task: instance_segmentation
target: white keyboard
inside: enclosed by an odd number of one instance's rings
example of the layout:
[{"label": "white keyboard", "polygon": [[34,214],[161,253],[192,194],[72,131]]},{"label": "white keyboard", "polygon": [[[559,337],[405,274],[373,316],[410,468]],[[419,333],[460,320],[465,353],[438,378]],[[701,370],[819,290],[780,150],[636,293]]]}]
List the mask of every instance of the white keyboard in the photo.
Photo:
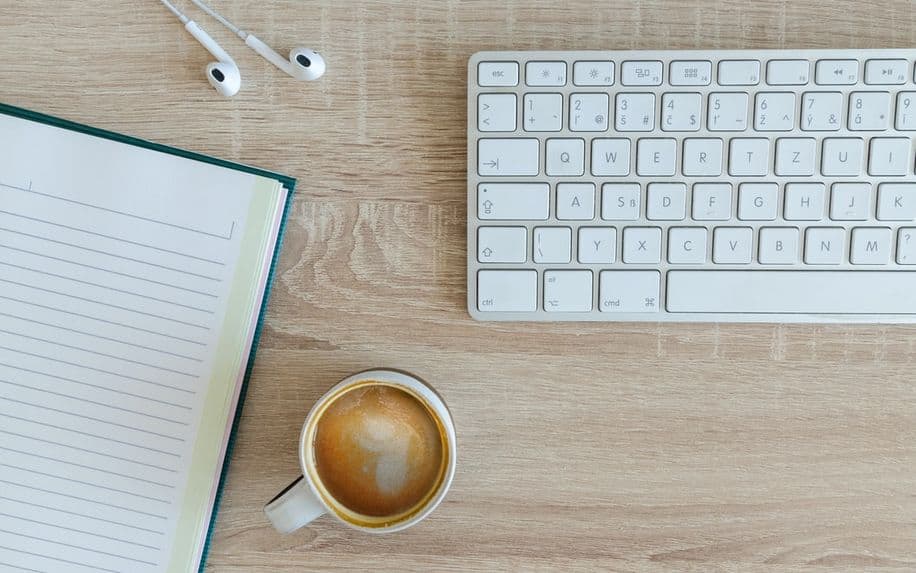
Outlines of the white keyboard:
[{"label": "white keyboard", "polygon": [[916,133],[915,50],[479,52],[468,60],[468,311],[478,320],[583,321],[691,321],[916,322],[916,165],[913,138]]}]

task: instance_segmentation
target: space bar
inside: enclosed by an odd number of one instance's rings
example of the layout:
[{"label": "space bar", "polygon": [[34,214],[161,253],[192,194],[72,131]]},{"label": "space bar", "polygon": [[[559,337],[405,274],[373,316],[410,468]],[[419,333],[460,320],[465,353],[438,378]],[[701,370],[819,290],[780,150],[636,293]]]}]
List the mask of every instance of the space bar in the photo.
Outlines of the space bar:
[{"label": "space bar", "polygon": [[770,271],[744,270],[678,271],[672,270],[667,273],[666,309],[672,313],[726,313],[847,314],[916,314],[916,272],[900,271]]}]

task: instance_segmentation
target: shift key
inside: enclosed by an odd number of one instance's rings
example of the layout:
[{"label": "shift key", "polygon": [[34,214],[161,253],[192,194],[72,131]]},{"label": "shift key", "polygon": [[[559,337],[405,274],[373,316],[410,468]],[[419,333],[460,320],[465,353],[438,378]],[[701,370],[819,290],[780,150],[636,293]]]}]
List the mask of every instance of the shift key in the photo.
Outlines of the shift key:
[{"label": "shift key", "polygon": [[482,176],[514,176],[537,175],[539,171],[539,141],[534,138],[483,138],[478,141],[478,174]]},{"label": "shift key", "polygon": [[478,185],[477,202],[477,215],[480,220],[547,220],[549,213],[549,185],[545,183],[482,183]]}]

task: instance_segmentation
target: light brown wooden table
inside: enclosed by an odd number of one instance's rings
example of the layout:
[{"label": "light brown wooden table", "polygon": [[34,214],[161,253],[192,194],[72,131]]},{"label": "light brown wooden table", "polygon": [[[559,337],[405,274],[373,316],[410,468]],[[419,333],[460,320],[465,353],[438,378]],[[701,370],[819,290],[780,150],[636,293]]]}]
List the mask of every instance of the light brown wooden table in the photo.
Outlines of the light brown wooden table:
[{"label": "light brown wooden table", "polygon": [[[330,71],[319,83],[297,83],[270,66],[209,18],[189,10],[239,61],[245,86],[232,101],[216,97],[200,71],[210,57],[156,0],[64,2],[0,0],[0,101],[129,134],[292,174],[299,184],[209,561],[209,571],[389,570],[394,571],[759,571],[916,571],[916,328],[891,326],[575,324],[533,325],[474,323],[465,309],[465,137],[466,59],[482,49],[866,48],[916,46],[916,10],[910,0],[796,1],[481,2],[213,1],[218,9],[281,51],[301,43],[325,54]],[[459,430],[459,467],[453,490],[442,507],[420,526],[398,535],[374,537],[347,530],[326,518],[287,538],[272,532],[261,506],[297,473],[296,443],[301,421],[315,399],[345,374],[372,366],[397,366],[426,377],[445,395]]]}]

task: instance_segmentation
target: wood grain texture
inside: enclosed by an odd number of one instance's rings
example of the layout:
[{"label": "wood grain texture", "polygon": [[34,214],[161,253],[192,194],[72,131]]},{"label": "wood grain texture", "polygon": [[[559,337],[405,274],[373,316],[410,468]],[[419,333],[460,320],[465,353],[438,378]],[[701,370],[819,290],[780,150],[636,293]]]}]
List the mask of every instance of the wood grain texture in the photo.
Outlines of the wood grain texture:
[{"label": "wood grain texture", "polygon": [[[235,56],[246,80],[235,100],[217,99],[201,75],[208,56],[155,0],[63,2],[0,0],[0,100],[136,136],[289,173],[300,181],[210,557],[209,572],[390,571],[914,571],[916,562],[916,328],[884,326],[740,325],[526,325],[474,323],[465,310],[465,65],[469,54],[482,49],[624,49],[913,47],[916,43],[916,13],[910,0],[757,1],[645,0],[630,2],[483,1],[327,2],[213,0],[217,8],[282,52],[299,43],[319,48],[329,61],[329,74],[318,83],[299,84],[279,73],[209,19],[189,10]],[[289,537],[271,531],[261,507],[297,473],[296,442],[301,421],[316,398],[346,374],[376,365],[411,369],[437,386],[452,407],[460,438],[458,474],[448,500],[424,524],[403,533],[377,538],[348,530],[325,518]]]}]

